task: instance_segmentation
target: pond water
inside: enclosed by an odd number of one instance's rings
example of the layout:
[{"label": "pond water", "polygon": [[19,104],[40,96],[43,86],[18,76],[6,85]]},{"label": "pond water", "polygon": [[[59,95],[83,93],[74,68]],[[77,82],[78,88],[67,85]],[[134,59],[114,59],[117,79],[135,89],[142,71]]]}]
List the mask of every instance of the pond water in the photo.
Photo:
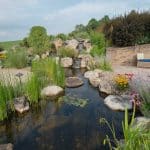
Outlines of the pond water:
[{"label": "pond water", "polygon": [[106,135],[112,136],[111,135],[110,131],[106,125],[100,125],[99,120],[101,118],[106,118],[109,122],[113,122],[116,129],[116,134],[119,139],[122,138],[122,134],[121,123],[123,119],[124,113],[110,110],[107,106],[104,105],[103,98],[99,94],[98,90],[89,85],[88,80],[83,77],[84,70],[74,69],[76,70],[67,70],[66,73],[67,76],[72,76],[72,74],[78,76],[82,78],[84,82],[83,86],[76,88],[65,88],[65,94],[74,95],[82,99],[88,99],[88,104],[84,107],[79,107],[65,103],[52,102],[47,100],[41,102],[38,107],[32,109],[24,115],[13,114],[9,120],[2,124],[0,124],[0,143],[6,143],[10,142],[14,144],[14,150],[100,150],[104,150],[109,148],[103,145],[103,141]]}]

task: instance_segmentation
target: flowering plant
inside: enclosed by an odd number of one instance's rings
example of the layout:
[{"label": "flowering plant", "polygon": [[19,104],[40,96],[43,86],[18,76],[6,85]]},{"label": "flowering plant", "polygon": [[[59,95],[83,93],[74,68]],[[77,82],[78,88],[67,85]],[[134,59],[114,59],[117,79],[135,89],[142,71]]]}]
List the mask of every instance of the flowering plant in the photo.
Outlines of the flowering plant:
[{"label": "flowering plant", "polygon": [[118,89],[121,90],[126,90],[124,89],[128,88],[129,84],[129,81],[126,75],[122,74],[118,74],[114,79]]},{"label": "flowering plant", "polygon": [[6,55],[4,54],[0,54],[0,59],[2,59],[6,58]]},{"label": "flowering plant", "polygon": [[141,101],[140,96],[139,94],[133,91],[131,94],[131,101],[135,106],[139,107],[141,105]]}]

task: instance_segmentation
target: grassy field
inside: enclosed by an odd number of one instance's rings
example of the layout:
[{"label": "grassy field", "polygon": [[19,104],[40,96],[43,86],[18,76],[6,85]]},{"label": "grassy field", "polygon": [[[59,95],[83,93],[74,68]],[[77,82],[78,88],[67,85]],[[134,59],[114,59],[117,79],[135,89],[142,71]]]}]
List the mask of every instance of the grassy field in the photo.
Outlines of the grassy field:
[{"label": "grassy field", "polygon": [[22,41],[20,40],[17,41],[12,41],[0,42],[0,46],[2,46],[5,50],[9,50],[14,46],[20,45],[18,44]]}]

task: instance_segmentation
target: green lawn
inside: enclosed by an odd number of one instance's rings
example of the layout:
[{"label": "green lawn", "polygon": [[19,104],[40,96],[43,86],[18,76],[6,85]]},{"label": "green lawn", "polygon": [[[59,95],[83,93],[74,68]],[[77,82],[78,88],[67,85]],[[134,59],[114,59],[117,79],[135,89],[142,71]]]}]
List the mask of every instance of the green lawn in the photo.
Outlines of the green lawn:
[{"label": "green lawn", "polygon": [[17,40],[19,41],[12,41],[0,42],[0,46],[2,46],[5,50],[9,50],[14,46],[18,46],[21,41],[22,40]]}]

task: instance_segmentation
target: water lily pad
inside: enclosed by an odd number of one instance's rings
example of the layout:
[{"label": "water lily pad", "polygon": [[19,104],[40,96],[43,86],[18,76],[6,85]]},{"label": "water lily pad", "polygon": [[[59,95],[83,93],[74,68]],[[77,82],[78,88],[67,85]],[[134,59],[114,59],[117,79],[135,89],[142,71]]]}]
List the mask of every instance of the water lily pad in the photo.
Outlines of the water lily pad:
[{"label": "water lily pad", "polygon": [[59,102],[64,102],[70,105],[73,105],[79,107],[85,107],[87,104],[89,100],[87,99],[83,99],[76,97],[78,96],[71,95],[67,95],[59,98]]}]

